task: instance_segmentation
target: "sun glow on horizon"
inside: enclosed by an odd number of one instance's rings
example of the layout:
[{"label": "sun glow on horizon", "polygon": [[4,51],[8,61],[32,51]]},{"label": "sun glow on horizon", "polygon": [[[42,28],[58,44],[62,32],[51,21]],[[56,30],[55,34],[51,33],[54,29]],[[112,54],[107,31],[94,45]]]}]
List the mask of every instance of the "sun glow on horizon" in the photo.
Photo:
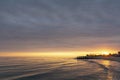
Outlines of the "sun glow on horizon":
[{"label": "sun glow on horizon", "polygon": [[102,51],[89,52],[85,52],[75,51],[67,51],[69,52],[65,51],[67,52],[62,51],[58,52],[60,51],[56,52],[10,52],[2,53],[2,51],[0,56],[8,56],[12,57],[15,56],[16,58],[16,56],[20,57],[18,56],[23,57],[30,57],[28,56],[33,57],[37,57],[44,56],[42,57],[46,56],[44,57],[49,56],[47,57],[51,56],[58,57],[60,56],[65,57],[71,57],[84,56],[91,53],[95,53],[97,55],[101,54],[106,55],[110,55],[108,54],[113,52],[109,50],[104,51],[100,50]]},{"label": "sun glow on horizon", "polygon": [[85,52],[17,52],[13,53],[4,53],[1,55],[0,56],[10,56],[10,57],[14,56],[17,57],[15,56],[26,57],[30,57],[28,56],[33,57],[46,56],[50,57],[48,56],[59,57],[59,56],[66,57],[73,57],[85,55],[88,53]]},{"label": "sun glow on horizon", "polygon": [[109,52],[102,52],[103,55],[109,55]]}]

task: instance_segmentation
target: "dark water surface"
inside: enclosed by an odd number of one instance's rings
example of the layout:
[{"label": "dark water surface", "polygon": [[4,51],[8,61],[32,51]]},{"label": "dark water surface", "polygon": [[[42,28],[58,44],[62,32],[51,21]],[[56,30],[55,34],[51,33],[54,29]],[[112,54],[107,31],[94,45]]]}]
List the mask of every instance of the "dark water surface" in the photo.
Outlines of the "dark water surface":
[{"label": "dark water surface", "polygon": [[51,57],[47,58],[43,57],[1,57],[0,60],[0,80],[120,80],[120,63],[115,61],[103,60],[77,60],[70,58],[59,58]]}]

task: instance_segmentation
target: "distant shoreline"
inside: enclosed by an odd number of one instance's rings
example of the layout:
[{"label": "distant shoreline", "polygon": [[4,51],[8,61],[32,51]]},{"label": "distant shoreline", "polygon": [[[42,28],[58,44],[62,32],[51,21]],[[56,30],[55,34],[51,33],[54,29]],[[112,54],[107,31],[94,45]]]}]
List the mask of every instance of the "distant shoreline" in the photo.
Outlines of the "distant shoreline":
[{"label": "distant shoreline", "polygon": [[101,55],[89,54],[88,56],[88,54],[85,56],[79,56],[75,58],[77,59],[84,59],[82,60],[89,59],[102,59],[109,60],[116,61],[120,62],[120,52],[112,54],[111,53],[107,55]]},{"label": "distant shoreline", "polygon": [[112,56],[108,57],[110,56],[107,56],[103,57],[94,57],[90,58],[89,56],[89,58],[85,57],[86,58],[80,57],[75,58],[78,60],[82,59],[80,60],[91,59],[101,59],[114,61],[120,62],[120,57],[110,57]]}]

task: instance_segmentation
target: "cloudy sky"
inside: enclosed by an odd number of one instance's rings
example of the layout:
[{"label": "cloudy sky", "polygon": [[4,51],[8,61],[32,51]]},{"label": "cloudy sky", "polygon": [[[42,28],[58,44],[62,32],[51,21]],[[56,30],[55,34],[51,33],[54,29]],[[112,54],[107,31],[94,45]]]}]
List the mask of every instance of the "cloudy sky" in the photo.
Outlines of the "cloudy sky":
[{"label": "cloudy sky", "polygon": [[91,51],[97,49],[102,49],[107,48],[117,50],[119,50],[120,46],[120,0],[0,0],[0,52],[24,52],[29,51],[27,52],[37,51],[41,52],[42,51]]}]

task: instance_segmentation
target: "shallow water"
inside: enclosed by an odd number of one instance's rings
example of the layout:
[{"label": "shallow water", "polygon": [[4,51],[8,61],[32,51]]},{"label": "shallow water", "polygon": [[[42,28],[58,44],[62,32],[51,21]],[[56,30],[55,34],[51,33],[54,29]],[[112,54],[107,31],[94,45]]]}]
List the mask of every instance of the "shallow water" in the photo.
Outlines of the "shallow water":
[{"label": "shallow water", "polygon": [[43,57],[1,57],[0,60],[0,80],[120,80],[120,63],[118,62],[106,60],[77,60],[70,58],[59,58],[51,57],[47,58]]}]

